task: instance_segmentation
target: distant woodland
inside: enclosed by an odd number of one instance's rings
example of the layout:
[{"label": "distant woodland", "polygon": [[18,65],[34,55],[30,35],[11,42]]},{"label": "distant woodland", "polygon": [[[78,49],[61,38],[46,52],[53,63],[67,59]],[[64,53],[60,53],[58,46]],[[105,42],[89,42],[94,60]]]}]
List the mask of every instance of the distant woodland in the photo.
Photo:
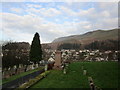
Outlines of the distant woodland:
[{"label": "distant woodland", "polygon": [[83,49],[94,50],[98,50],[96,49],[101,50],[117,50],[120,48],[118,47],[120,44],[118,40],[106,40],[102,41],[95,41],[86,45],[85,44],[83,48],[80,46],[83,44],[71,43],[64,43],[58,46],[58,50],[65,49],[76,49],[74,50]]}]

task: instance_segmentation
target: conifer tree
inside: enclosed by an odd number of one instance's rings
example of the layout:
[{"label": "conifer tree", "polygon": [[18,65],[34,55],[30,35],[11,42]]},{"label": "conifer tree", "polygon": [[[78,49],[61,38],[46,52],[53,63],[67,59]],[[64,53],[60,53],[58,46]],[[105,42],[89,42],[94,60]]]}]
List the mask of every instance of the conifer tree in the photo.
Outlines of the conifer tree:
[{"label": "conifer tree", "polygon": [[36,32],[33,39],[31,46],[30,53],[30,61],[34,63],[35,64],[37,64],[38,62],[38,65],[40,60],[42,60],[42,51],[39,37],[40,37],[38,33]]}]

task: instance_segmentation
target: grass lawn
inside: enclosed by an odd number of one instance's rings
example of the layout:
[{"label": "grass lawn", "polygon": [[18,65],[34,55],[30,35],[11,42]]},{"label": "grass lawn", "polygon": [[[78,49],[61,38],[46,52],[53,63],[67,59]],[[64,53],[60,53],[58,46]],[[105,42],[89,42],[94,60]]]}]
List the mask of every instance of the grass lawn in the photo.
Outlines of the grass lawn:
[{"label": "grass lawn", "polygon": [[40,70],[44,68],[42,67],[29,71],[25,72],[15,75],[11,76],[10,78],[4,79],[2,80],[2,84],[9,82],[16,79],[26,75],[34,72]]},{"label": "grass lawn", "polygon": [[87,71],[88,72],[88,76],[91,76],[93,78],[94,82],[98,87],[103,88],[117,88],[118,86],[118,62],[84,62],[79,64],[82,64]]},{"label": "grass lawn", "polygon": [[[118,63],[116,62],[75,62],[70,64],[68,70],[66,71],[68,71],[66,75],[64,75],[62,71],[56,70],[51,70],[51,73],[45,78],[41,80],[30,88],[30,89],[35,88],[89,88],[88,77],[90,76],[92,77],[95,84],[97,86],[101,88],[117,88],[118,86]],[[87,76],[84,76],[83,74],[82,65],[87,71]]]}]

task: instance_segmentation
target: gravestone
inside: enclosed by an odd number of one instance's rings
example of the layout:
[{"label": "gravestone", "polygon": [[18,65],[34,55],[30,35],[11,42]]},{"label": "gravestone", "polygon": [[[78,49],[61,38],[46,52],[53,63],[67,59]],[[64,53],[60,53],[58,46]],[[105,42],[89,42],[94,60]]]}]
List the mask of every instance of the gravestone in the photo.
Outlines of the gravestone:
[{"label": "gravestone", "polygon": [[91,90],[97,90],[99,89],[95,89],[95,87],[92,77],[88,77],[89,83]]},{"label": "gravestone", "polygon": [[66,69],[64,67],[63,72],[65,75],[66,73]]},{"label": "gravestone", "polygon": [[38,66],[40,65],[36,64],[36,68],[40,67]]},{"label": "gravestone", "polygon": [[9,78],[10,76],[8,72],[9,71],[5,71],[3,74],[3,78]]},{"label": "gravestone", "polygon": [[35,69],[34,66],[35,65],[31,65],[32,70]]},{"label": "gravestone", "polygon": [[26,71],[32,70],[31,69],[31,65],[28,65]]},{"label": "gravestone", "polygon": [[45,65],[45,71],[49,70],[48,69],[48,65],[46,63]]},{"label": "gravestone", "polygon": [[53,69],[61,70],[62,69],[61,65],[62,61],[61,57],[62,59],[61,55],[62,56],[60,51],[56,51],[55,56],[55,63]]},{"label": "gravestone", "polygon": [[83,70],[83,75],[86,75],[87,74],[87,70]]}]

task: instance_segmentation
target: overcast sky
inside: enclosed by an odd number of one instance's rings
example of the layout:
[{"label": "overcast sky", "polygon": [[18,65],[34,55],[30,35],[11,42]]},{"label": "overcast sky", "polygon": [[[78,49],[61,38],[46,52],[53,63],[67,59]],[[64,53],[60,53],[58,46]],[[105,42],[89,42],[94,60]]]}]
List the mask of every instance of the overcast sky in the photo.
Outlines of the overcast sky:
[{"label": "overcast sky", "polygon": [[75,2],[71,3],[59,2],[35,2],[37,3],[29,2],[4,2],[6,3],[0,3],[1,4],[2,4],[2,10],[0,10],[0,15],[2,15],[2,23],[0,23],[0,25],[3,25],[0,28],[3,31],[0,31],[1,34],[0,39],[1,40],[5,40],[22,41],[29,42],[31,45],[31,42],[35,33],[36,32],[38,32],[40,34],[40,38],[42,43],[47,43],[51,42],[55,39],[59,37],[67,36],[71,35],[82,34],[91,31],[95,30],[102,29],[106,30],[116,28],[118,27],[118,3],[116,2],[90,2]]}]

